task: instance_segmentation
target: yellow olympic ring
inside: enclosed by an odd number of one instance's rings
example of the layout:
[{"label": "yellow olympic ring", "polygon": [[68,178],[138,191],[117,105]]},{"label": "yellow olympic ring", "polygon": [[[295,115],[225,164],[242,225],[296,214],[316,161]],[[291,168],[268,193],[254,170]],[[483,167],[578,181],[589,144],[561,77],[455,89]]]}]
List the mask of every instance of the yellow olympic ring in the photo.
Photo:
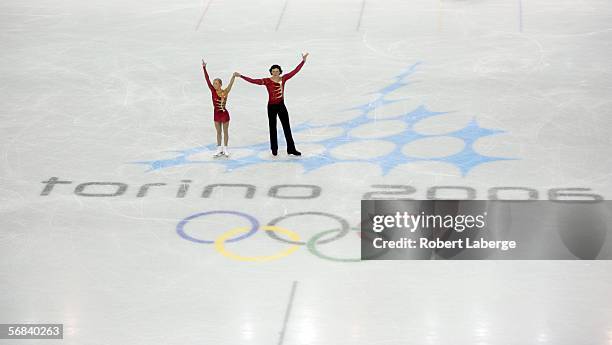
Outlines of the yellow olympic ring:
[{"label": "yellow olympic ring", "polygon": [[[238,261],[251,262],[264,262],[279,259],[287,256],[299,249],[300,245],[293,245],[286,249],[276,254],[267,256],[241,256],[228,251],[225,247],[225,241],[239,234],[249,231],[249,227],[239,227],[222,234],[215,239],[214,246],[217,251],[224,256]],[[281,227],[268,225],[260,228],[266,231],[278,232],[285,235],[295,242],[301,240],[298,234],[290,230]]]}]

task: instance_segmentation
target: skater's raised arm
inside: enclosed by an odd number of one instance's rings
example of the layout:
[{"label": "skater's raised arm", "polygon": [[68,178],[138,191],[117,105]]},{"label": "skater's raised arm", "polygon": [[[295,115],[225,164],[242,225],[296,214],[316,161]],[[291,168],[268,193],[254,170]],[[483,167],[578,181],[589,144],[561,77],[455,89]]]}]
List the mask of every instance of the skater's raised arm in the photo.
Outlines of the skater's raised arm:
[{"label": "skater's raised arm", "polygon": [[205,78],[206,81],[208,86],[211,91],[214,91],[214,88],[210,80],[209,76],[207,72],[206,66],[206,62],[202,59],[202,65]]},{"label": "skater's raised arm", "polygon": [[264,80],[262,79],[256,79],[250,78],[239,73],[237,73],[240,78],[244,79],[244,80],[253,84],[262,85],[264,84]]},{"label": "skater's raised arm", "polygon": [[306,54],[302,54],[302,60],[301,62],[295,69],[288,73],[283,76],[284,81],[288,80],[298,73],[304,65],[309,54],[310,53],[304,53]]},{"label": "skater's raised arm", "polygon": [[234,83],[235,79],[237,75],[237,73],[234,73],[231,78],[227,88],[225,89],[226,93],[229,93],[231,90]]}]

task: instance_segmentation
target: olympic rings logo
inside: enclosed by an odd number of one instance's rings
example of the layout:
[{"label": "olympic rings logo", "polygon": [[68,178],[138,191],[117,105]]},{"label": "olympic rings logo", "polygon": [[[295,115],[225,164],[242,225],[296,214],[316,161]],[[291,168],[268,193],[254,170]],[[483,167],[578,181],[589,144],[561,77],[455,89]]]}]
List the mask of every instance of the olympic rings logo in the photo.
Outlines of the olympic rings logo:
[{"label": "olympic rings logo", "polygon": [[[362,239],[368,236],[367,232],[362,232],[359,227],[351,227],[345,219],[333,214],[315,211],[291,213],[275,218],[262,227],[256,218],[248,214],[242,212],[226,210],[214,210],[190,215],[179,222],[176,227],[177,234],[184,239],[200,244],[212,245],[218,253],[230,259],[245,262],[265,262],[280,259],[288,256],[305,246],[310,253],[321,259],[338,262],[359,262],[362,258],[339,258],[323,252],[320,246],[343,238],[352,231]],[[186,232],[185,227],[195,219],[213,215],[224,215],[246,219],[251,226],[233,228],[212,239],[203,239],[194,237]],[[274,254],[262,256],[246,256],[235,253],[227,249],[225,244],[243,240],[256,234],[259,230],[263,230],[273,240],[287,244],[287,248]],[[339,228],[318,232],[304,242],[296,232],[280,226],[278,224],[289,218],[299,216],[314,216],[325,217],[338,222]],[[384,254],[389,249],[385,249],[367,258],[374,258]]]}]

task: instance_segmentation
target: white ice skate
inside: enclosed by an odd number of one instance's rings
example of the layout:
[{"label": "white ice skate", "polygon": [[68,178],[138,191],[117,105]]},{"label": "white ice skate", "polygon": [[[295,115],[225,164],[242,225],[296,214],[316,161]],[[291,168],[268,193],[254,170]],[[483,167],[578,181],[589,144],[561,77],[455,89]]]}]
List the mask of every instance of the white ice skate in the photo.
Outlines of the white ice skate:
[{"label": "white ice skate", "polygon": [[216,151],[214,155],[213,154],[213,158],[218,158],[223,156],[224,154],[223,150],[221,146],[218,146]]},{"label": "white ice skate", "polygon": [[231,156],[230,155],[228,148],[225,146],[223,146],[222,149],[222,154],[227,157]]}]

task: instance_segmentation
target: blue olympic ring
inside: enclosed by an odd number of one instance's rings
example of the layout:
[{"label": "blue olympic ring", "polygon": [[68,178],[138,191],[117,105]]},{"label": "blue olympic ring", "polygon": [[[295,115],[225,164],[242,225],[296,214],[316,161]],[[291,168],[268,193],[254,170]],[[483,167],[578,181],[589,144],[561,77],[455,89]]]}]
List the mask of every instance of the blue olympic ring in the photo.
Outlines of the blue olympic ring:
[{"label": "blue olympic ring", "polygon": [[235,211],[219,210],[214,211],[203,212],[191,215],[184,219],[180,221],[177,225],[176,230],[179,236],[185,239],[193,242],[200,243],[212,244],[216,241],[212,240],[206,240],[198,239],[187,234],[184,228],[187,223],[192,220],[196,218],[213,214],[228,214],[235,215],[243,217],[248,220],[251,224],[251,229],[247,232],[237,237],[228,240],[225,242],[235,242],[246,238],[251,236],[257,232],[260,225],[257,219],[250,215],[243,213]]}]

